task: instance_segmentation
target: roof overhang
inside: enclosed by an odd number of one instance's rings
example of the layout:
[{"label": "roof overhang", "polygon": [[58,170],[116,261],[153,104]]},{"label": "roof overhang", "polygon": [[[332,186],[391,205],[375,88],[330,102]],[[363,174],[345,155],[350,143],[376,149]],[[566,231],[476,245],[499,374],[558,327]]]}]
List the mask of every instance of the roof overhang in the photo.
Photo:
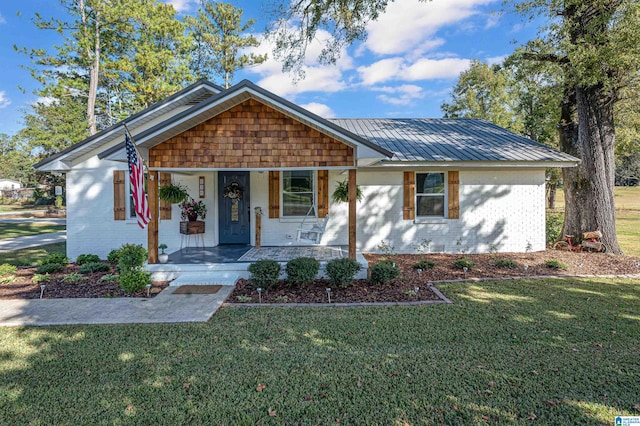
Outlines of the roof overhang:
[{"label": "roof overhang", "polygon": [[[355,149],[355,157],[358,162],[369,165],[384,159],[391,158],[393,153],[306,110],[255,85],[247,80],[243,81],[227,90],[209,98],[153,127],[134,135],[135,140],[138,146],[149,149],[202,123],[248,100],[253,99],[278,111],[306,125]],[[125,160],[124,142],[100,153],[98,158],[119,161]]]},{"label": "roof overhang", "polygon": [[382,161],[374,165],[377,167],[398,167],[411,168],[420,167],[443,168],[534,168],[567,168],[579,166],[580,160],[575,161],[414,161],[410,162],[406,161]]},{"label": "roof overhang", "polygon": [[199,103],[204,99],[221,92],[222,88],[206,80],[201,80],[184,89],[106,129],[37,163],[34,168],[40,171],[69,171],[75,161],[92,154],[97,148],[111,145],[118,143],[124,139],[124,125],[132,132],[138,132],[155,125],[159,119],[170,114],[177,109],[184,109],[190,105]]}]

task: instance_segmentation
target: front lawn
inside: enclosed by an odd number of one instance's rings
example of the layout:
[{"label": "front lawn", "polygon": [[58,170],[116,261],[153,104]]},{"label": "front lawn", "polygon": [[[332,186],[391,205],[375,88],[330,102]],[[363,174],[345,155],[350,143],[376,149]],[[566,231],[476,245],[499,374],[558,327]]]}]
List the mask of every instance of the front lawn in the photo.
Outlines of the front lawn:
[{"label": "front lawn", "polygon": [[55,225],[44,223],[39,223],[31,222],[29,223],[0,223],[0,239],[11,238],[33,235],[63,231],[66,229],[66,225]]},{"label": "front lawn", "polygon": [[62,242],[25,249],[10,251],[0,252],[0,264],[8,263],[9,264],[18,266],[25,265],[35,265],[37,264],[51,254],[56,253],[66,254],[66,242]]},{"label": "front lawn", "polygon": [[0,418],[11,424],[339,424],[482,424],[486,423],[527,424],[612,424],[616,415],[640,415],[638,308],[640,285],[636,280],[547,280],[444,284],[440,287],[455,305],[379,308],[224,308],[207,324],[0,328]]}]

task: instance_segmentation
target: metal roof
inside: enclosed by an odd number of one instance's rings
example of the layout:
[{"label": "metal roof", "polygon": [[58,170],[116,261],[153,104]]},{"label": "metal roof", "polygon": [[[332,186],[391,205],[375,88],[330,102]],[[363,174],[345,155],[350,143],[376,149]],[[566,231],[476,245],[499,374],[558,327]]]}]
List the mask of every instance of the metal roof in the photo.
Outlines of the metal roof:
[{"label": "metal roof", "polygon": [[394,153],[391,162],[451,162],[464,161],[555,162],[579,162],[579,159],[483,120],[473,119],[328,119],[332,122]]}]

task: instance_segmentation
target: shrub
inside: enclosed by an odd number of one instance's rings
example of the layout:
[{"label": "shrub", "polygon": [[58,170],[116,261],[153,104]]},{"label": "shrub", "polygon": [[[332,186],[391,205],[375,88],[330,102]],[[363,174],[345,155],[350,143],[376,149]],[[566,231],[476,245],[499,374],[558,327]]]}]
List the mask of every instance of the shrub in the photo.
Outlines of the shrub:
[{"label": "shrub", "polygon": [[117,274],[105,274],[97,281],[102,282],[118,282],[119,280],[119,275]]},{"label": "shrub", "polygon": [[5,275],[10,275],[15,274],[16,270],[17,272],[17,267],[13,265],[7,264],[1,264],[0,267],[0,276]]},{"label": "shrub", "polygon": [[32,280],[32,281],[34,284],[45,283],[49,282],[51,280],[51,276],[48,274],[39,274],[37,273],[33,275]]},{"label": "shrub", "polygon": [[517,268],[518,264],[513,259],[505,258],[500,258],[495,261],[494,266],[498,267],[499,268]]},{"label": "shrub", "polygon": [[471,270],[475,265],[475,262],[470,259],[466,257],[463,257],[454,261],[453,266],[458,269],[462,269],[467,268],[467,270]]},{"label": "shrub", "polygon": [[110,251],[107,257],[107,261],[108,260],[110,264],[114,265],[114,266],[118,264],[119,258],[119,249],[114,249]]},{"label": "shrub", "polygon": [[77,258],[75,263],[78,265],[82,265],[90,263],[96,263],[100,262],[100,259],[98,255],[92,254],[82,254],[77,257]]},{"label": "shrub", "polygon": [[150,273],[146,271],[140,270],[130,270],[125,273],[122,273],[119,280],[120,286],[124,291],[129,292],[137,292],[141,291],[145,289],[146,285],[151,283]]},{"label": "shrub", "polygon": [[559,240],[561,235],[564,218],[563,213],[555,213],[547,212],[546,217],[546,242],[548,246],[552,245]]},{"label": "shrub", "polygon": [[415,269],[420,269],[424,270],[433,268],[435,265],[435,263],[431,261],[425,260],[421,260],[411,266]]},{"label": "shrub", "polygon": [[249,281],[257,288],[267,289],[274,286],[278,281],[281,268],[280,264],[273,260],[259,260],[249,265],[248,270],[250,273]]},{"label": "shrub", "polygon": [[370,281],[374,284],[387,283],[392,279],[397,277],[400,272],[398,267],[395,262],[389,260],[385,260],[376,264],[371,267]]},{"label": "shrub", "polygon": [[142,245],[128,244],[124,244],[118,251],[118,268],[124,273],[140,269],[144,264],[147,258],[147,250]]},{"label": "shrub", "polygon": [[52,263],[48,264],[44,264],[39,267],[38,268],[36,272],[38,274],[46,274],[57,273],[61,272],[64,268],[64,265],[57,263]]},{"label": "shrub", "polygon": [[85,277],[78,273],[71,273],[66,275],[65,275],[62,280],[64,283],[69,284],[75,284],[85,279]]},{"label": "shrub", "polygon": [[60,253],[52,253],[44,259],[41,263],[41,265],[48,265],[55,264],[63,266],[68,264],[69,263],[69,259],[64,254]]},{"label": "shrub", "polygon": [[355,260],[348,258],[341,258],[339,259],[334,259],[328,262],[326,266],[326,272],[329,278],[330,284],[340,287],[345,287],[352,282],[356,273],[361,270],[361,265]]},{"label": "shrub", "polygon": [[84,264],[80,267],[79,272],[83,274],[98,272],[107,272],[111,270],[111,266],[108,264],[103,263],[99,262],[90,262]]},{"label": "shrub", "polygon": [[556,270],[566,270],[568,269],[568,265],[563,262],[556,259],[547,259],[546,261],[545,259],[545,264],[548,268]]},{"label": "shrub", "polygon": [[320,265],[316,259],[309,257],[301,257],[290,260],[286,265],[287,280],[292,283],[307,284],[312,283],[318,273]]}]

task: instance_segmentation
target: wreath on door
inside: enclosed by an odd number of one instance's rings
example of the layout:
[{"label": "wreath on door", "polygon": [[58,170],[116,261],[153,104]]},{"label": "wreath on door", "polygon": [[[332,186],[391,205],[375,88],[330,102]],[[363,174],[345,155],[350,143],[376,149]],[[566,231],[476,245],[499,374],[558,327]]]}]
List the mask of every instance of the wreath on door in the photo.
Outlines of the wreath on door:
[{"label": "wreath on door", "polygon": [[238,203],[238,201],[242,199],[243,192],[241,187],[240,187],[239,183],[234,181],[228,185],[224,188],[224,197],[231,199],[233,203]]}]

